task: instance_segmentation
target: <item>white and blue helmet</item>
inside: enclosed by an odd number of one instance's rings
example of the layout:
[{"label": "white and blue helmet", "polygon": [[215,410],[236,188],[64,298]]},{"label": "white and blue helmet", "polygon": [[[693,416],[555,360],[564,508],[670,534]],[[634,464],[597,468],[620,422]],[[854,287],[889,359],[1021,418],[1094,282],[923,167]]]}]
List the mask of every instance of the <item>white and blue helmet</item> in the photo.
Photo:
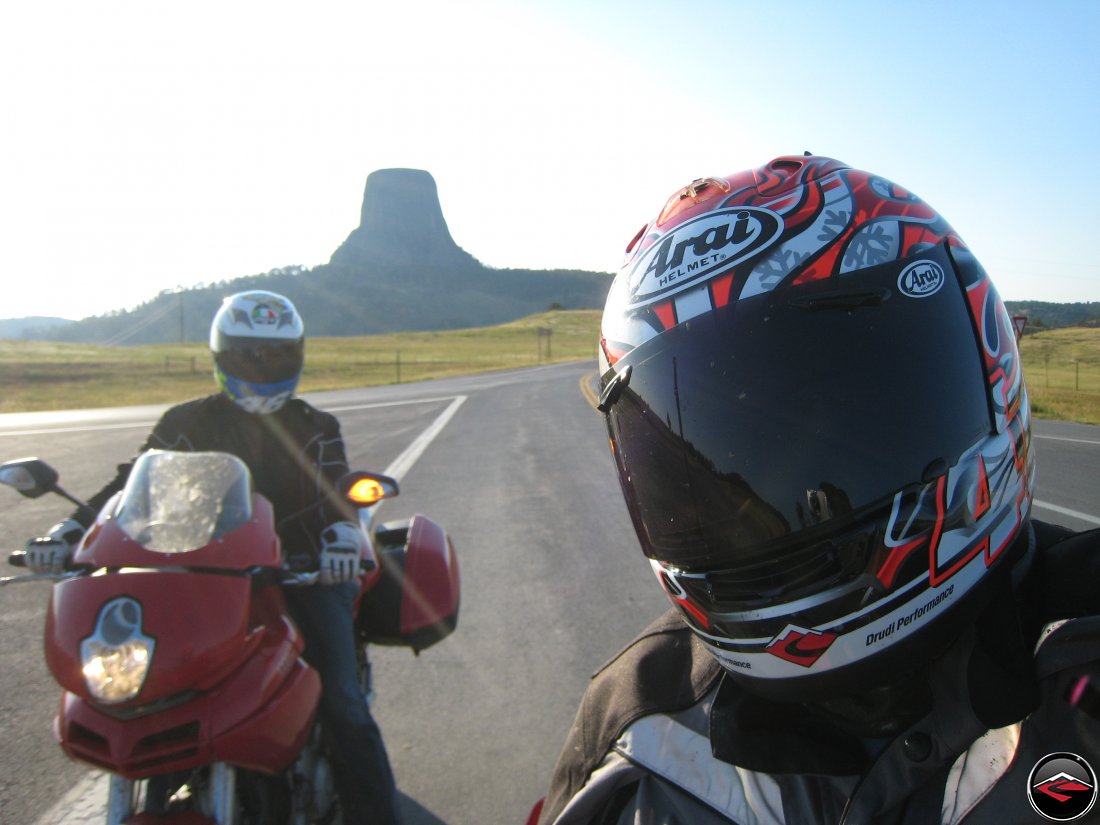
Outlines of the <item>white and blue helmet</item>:
[{"label": "white and blue helmet", "polygon": [[267,414],[277,411],[292,397],[300,377],[304,361],[304,326],[301,318],[290,299],[275,293],[257,290],[234,294],[226,298],[213,319],[210,336],[210,346],[214,359],[216,381],[221,389],[242,408],[250,413]]}]

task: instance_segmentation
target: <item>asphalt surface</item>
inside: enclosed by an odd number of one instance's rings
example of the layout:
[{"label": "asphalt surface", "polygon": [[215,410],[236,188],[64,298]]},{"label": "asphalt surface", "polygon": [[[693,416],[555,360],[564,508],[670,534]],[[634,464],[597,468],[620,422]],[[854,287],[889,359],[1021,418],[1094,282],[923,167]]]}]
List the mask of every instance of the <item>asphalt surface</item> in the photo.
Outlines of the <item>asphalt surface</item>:
[{"label": "asphalt surface", "polygon": [[[453,636],[418,657],[403,649],[375,649],[376,715],[385,735],[409,823],[522,823],[544,789],[588,676],[667,604],[637,548],[613,470],[602,419],[591,407],[592,362],[425,383],[313,395],[310,400],[340,416],[353,468],[400,471],[401,496],[382,505],[381,521],[423,512],[448,527],[459,553],[463,587],[459,627]],[[97,774],[66,760],[49,733],[59,694],[42,661],[42,628],[49,587],[35,584],[0,588],[0,825],[100,822],[102,783]],[[78,496],[91,495],[142,442],[160,407],[108,411],[0,416],[0,460],[38,454],[60,470],[63,485]],[[1041,476],[1035,516],[1080,530],[1100,525],[1100,428],[1037,421],[1035,431]],[[54,496],[30,501],[0,488],[0,527],[12,550],[68,513],[68,505]]]}]

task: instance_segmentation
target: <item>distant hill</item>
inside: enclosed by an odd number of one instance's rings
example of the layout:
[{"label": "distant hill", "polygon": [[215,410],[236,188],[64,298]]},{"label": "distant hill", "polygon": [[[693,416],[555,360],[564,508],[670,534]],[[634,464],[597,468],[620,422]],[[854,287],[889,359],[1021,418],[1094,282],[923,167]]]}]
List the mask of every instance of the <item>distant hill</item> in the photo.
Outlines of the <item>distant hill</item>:
[{"label": "distant hill", "polygon": [[225,295],[249,289],[265,289],[283,293],[293,300],[304,317],[308,335],[347,336],[402,331],[454,329],[505,323],[549,308],[578,309],[602,307],[612,280],[611,274],[572,270],[492,269],[454,243],[441,210],[435,181],[427,171],[407,169],[386,169],[374,172],[367,178],[359,224],[326,264],[310,269],[292,266],[178,292],[165,291],[136,308],[84,319],[62,327],[29,324],[23,334],[26,338],[106,344],[139,344],[205,340],[211,318]]},{"label": "distant hill", "polygon": [[1006,301],[1005,305],[1011,315],[1026,315],[1028,320],[1025,332],[1029,333],[1048,328],[1075,326],[1100,326],[1100,302],[1056,303],[1033,301]]},{"label": "distant hill", "polygon": [[0,320],[0,338],[22,338],[27,330],[33,329],[42,330],[52,329],[74,323],[71,319],[43,316],[29,316],[24,318],[6,319]]}]

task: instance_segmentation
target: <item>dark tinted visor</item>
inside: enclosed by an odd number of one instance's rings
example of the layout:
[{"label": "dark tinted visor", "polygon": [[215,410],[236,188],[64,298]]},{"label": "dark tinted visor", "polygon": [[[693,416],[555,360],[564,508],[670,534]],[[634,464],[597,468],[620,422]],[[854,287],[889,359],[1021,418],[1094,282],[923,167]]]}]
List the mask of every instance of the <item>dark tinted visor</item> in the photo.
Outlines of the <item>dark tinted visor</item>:
[{"label": "dark tinted visor", "polygon": [[[939,246],[903,261],[747,298],[678,326],[632,351],[615,368],[632,368],[625,389],[608,411],[625,496],[647,555],[688,568],[728,568],[761,559],[760,551],[831,534],[872,510],[880,510],[895,492],[921,483],[936,466],[947,468],[992,428],[985,376],[971,316],[947,249]],[[908,265],[929,260],[941,269],[942,283],[934,292],[908,294],[898,284]]]},{"label": "dark tinted visor", "polygon": [[295,340],[233,336],[224,335],[219,332],[215,337],[214,348],[214,358],[220,369],[229,376],[250,383],[267,384],[285,381],[297,376],[301,372],[304,361],[304,340],[300,338]]}]

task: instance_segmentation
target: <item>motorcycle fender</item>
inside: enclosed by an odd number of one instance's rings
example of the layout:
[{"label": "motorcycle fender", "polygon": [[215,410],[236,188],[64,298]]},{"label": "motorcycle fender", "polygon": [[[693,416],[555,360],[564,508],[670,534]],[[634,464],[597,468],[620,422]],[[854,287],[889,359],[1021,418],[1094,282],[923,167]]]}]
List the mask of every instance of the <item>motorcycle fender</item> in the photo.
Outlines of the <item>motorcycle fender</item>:
[{"label": "motorcycle fender", "polygon": [[383,547],[381,553],[381,575],[377,585],[365,596],[358,615],[360,634],[370,643],[411,647],[416,652],[431,646],[449,635],[456,628],[460,597],[460,581],[457,557],[450,537],[440,525],[419,513],[410,521],[406,545],[398,547]]}]

